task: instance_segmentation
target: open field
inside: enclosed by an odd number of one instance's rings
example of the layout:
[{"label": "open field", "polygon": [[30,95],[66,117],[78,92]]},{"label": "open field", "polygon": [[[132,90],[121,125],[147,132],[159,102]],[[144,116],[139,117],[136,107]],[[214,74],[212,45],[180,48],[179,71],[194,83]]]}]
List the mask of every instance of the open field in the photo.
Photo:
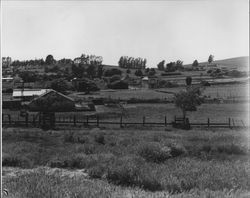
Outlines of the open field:
[{"label": "open field", "polygon": [[108,130],[95,128],[88,129],[50,131],[44,131],[32,128],[15,129],[11,128],[3,128],[3,188],[8,189],[9,197],[24,198],[37,197],[130,197],[164,197],[171,195],[170,197],[241,197],[249,195],[250,187],[249,135],[247,131],[222,129],[218,130],[210,130],[194,129],[190,131],[186,131],[169,128],[155,131],[142,129],[132,129]]},{"label": "open field", "polygon": [[[92,94],[87,95],[83,93],[74,93],[70,95],[73,98],[79,99],[96,98],[106,98],[126,100],[133,98],[140,99],[161,99],[161,100],[173,98],[173,94],[186,89],[185,87],[176,87],[172,88],[168,88],[150,89],[146,89],[124,90],[104,90],[99,92],[95,92]],[[206,95],[211,97],[212,98],[221,98],[228,99],[232,98],[239,99],[239,98],[243,99],[248,97],[249,95],[249,86],[248,82],[243,84],[239,84],[217,85],[212,85],[208,87],[204,87],[203,90],[203,95]],[[159,92],[162,91],[164,92]]]}]

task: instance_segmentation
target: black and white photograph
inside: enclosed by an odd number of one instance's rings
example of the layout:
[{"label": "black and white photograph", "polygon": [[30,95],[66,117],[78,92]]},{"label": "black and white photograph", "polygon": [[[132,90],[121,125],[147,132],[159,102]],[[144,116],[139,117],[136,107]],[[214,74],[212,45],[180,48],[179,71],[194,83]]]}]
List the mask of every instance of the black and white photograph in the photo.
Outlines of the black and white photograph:
[{"label": "black and white photograph", "polygon": [[249,0],[241,0],[87,0],[1,0],[1,163],[1,197],[6,198],[246,198],[250,197],[250,171],[249,70]]}]

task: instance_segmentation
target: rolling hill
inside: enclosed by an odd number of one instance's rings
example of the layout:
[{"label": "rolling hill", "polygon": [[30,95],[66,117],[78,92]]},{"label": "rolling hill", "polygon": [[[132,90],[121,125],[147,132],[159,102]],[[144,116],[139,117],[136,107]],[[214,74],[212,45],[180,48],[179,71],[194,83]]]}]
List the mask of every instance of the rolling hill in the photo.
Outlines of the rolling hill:
[{"label": "rolling hill", "polygon": [[[249,66],[249,57],[247,56],[244,56],[240,57],[230,58],[228,59],[216,60],[212,63],[214,63],[225,66],[231,68],[238,68],[238,70],[248,70]],[[208,62],[200,62],[202,63],[198,63],[201,65],[208,64]],[[190,64],[186,65],[183,66],[189,67],[192,65]]]}]

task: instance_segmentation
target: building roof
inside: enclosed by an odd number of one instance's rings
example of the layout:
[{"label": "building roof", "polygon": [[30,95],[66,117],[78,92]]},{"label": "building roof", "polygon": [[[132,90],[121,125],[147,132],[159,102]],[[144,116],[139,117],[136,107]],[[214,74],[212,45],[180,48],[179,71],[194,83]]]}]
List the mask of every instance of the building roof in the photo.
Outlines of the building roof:
[{"label": "building roof", "polygon": [[23,96],[25,97],[38,96],[42,95],[52,90],[50,89],[14,89],[13,91],[13,95],[11,96],[15,97],[19,97]]},{"label": "building roof", "polygon": [[31,101],[31,102],[35,100],[37,100],[42,97],[43,97],[48,94],[52,92],[57,93],[59,95],[60,95],[65,98],[73,102],[74,102],[74,99],[71,98],[63,94],[52,89],[47,89],[49,90],[44,93],[40,95],[36,98]]},{"label": "building roof", "polygon": [[146,76],[141,79],[144,81],[146,81],[150,79]]}]

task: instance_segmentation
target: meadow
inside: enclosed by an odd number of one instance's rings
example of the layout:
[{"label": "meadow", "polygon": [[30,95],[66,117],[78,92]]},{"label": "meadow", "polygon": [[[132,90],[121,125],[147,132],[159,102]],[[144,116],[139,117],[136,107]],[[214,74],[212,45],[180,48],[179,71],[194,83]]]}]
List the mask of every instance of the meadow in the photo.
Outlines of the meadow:
[{"label": "meadow", "polygon": [[35,128],[3,128],[3,145],[2,149],[3,155],[3,188],[7,189],[9,193],[8,197],[27,198],[36,197],[146,197],[249,197],[250,187],[249,133],[245,130],[211,129],[194,129],[187,131],[170,128],[150,128],[109,129],[104,128],[87,128],[43,131]]}]

